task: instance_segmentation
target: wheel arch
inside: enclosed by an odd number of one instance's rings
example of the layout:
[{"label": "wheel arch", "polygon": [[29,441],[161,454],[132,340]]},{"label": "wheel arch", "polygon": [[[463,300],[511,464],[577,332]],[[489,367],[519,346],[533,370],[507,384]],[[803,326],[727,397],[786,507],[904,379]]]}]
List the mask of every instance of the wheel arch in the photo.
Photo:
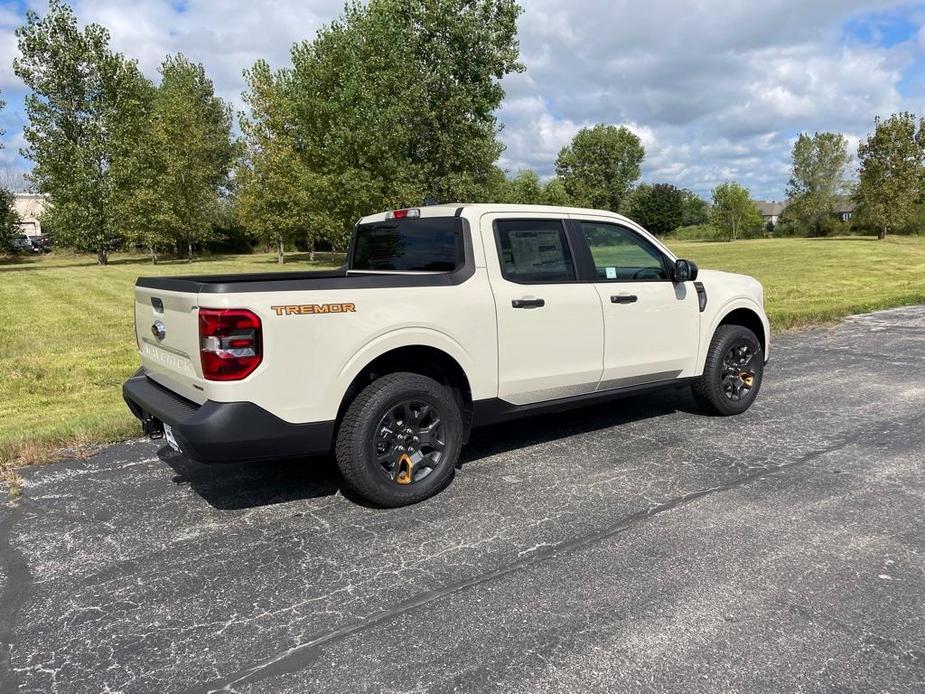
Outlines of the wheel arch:
[{"label": "wheel arch", "polygon": [[728,302],[722,308],[718,309],[708,329],[701,333],[701,343],[696,374],[702,374],[709,347],[718,328],[723,325],[740,325],[753,331],[758,338],[767,361],[770,338],[768,323],[759,305],[752,301],[744,298],[738,298]]},{"label": "wheel arch", "polygon": [[767,337],[765,325],[758,312],[748,307],[738,307],[730,310],[722,316],[714,328],[713,335],[719,327],[725,325],[738,325],[746,328],[752,331],[758,338],[762,348],[762,352],[766,352],[767,342]]},{"label": "wheel arch", "polygon": [[340,422],[348,406],[366,386],[385,375],[400,372],[414,373],[429,377],[450,388],[456,396],[463,416],[464,436],[467,437],[470,430],[473,398],[469,377],[458,359],[443,349],[428,344],[408,344],[389,349],[369,359],[363,366],[358,369],[344,392],[338,409],[336,422]]}]

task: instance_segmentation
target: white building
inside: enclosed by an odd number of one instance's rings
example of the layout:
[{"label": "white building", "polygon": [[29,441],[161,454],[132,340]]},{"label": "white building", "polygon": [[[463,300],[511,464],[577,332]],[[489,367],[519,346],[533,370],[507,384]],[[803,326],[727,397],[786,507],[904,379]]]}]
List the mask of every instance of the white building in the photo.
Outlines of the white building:
[{"label": "white building", "polygon": [[19,225],[21,232],[30,237],[42,235],[40,218],[48,203],[48,194],[14,193],[13,208],[19,216],[20,220]]}]

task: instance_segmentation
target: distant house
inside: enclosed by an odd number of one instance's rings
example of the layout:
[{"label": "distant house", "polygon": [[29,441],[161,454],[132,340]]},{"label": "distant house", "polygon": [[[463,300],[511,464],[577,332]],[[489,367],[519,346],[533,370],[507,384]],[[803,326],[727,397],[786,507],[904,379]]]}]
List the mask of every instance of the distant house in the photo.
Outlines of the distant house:
[{"label": "distant house", "polygon": [[15,193],[13,203],[13,208],[20,217],[19,226],[22,233],[30,237],[43,235],[40,218],[48,203],[48,194]]},{"label": "distant house", "polygon": [[[754,201],[765,223],[770,222],[776,226],[781,216],[788,205],[788,201],[779,202],[775,201]],[[856,204],[850,196],[837,196],[834,212],[835,216],[842,222],[850,221],[854,216]]]},{"label": "distant house", "polygon": [[854,216],[856,205],[853,199],[847,196],[839,196],[836,202],[835,211],[835,215],[843,222],[850,221]]},{"label": "distant house", "polygon": [[782,213],[786,207],[786,203],[774,201],[755,201],[756,206],[766,225],[769,222],[776,226]]}]

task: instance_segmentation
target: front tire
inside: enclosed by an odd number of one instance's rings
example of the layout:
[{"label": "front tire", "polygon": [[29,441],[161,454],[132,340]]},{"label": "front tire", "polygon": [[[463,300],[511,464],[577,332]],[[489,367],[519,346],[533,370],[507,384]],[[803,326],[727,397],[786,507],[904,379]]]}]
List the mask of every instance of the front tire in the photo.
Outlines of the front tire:
[{"label": "front tire", "polygon": [[699,405],[710,413],[722,416],[729,416],[743,413],[751,406],[759,392],[763,376],[764,356],[760,341],[752,331],[740,325],[722,325],[715,332],[708,351],[702,378],[692,386],[692,392]]},{"label": "front tire", "polygon": [[335,459],[346,483],[353,491],[374,504],[385,507],[397,507],[417,503],[442,491],[453,479],[463,439],[463,424],[461,411],[453,392],[433,379],[415,373],[394,373],[379,378],[364,389],[349,406],[339,427],[335,448]]}]

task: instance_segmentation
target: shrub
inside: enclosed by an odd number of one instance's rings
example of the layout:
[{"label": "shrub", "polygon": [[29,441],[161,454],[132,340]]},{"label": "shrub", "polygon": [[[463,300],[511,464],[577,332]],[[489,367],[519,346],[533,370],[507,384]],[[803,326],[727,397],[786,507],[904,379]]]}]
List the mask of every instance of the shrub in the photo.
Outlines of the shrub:
[{"label": "shrub", "polygon": [[694,241],[698,240],[709,241],[722,241],[727,239],[722,231],[709,224],[698,224],[680,227],[676,229],[668,235],[669,238],[684,241]]}]

